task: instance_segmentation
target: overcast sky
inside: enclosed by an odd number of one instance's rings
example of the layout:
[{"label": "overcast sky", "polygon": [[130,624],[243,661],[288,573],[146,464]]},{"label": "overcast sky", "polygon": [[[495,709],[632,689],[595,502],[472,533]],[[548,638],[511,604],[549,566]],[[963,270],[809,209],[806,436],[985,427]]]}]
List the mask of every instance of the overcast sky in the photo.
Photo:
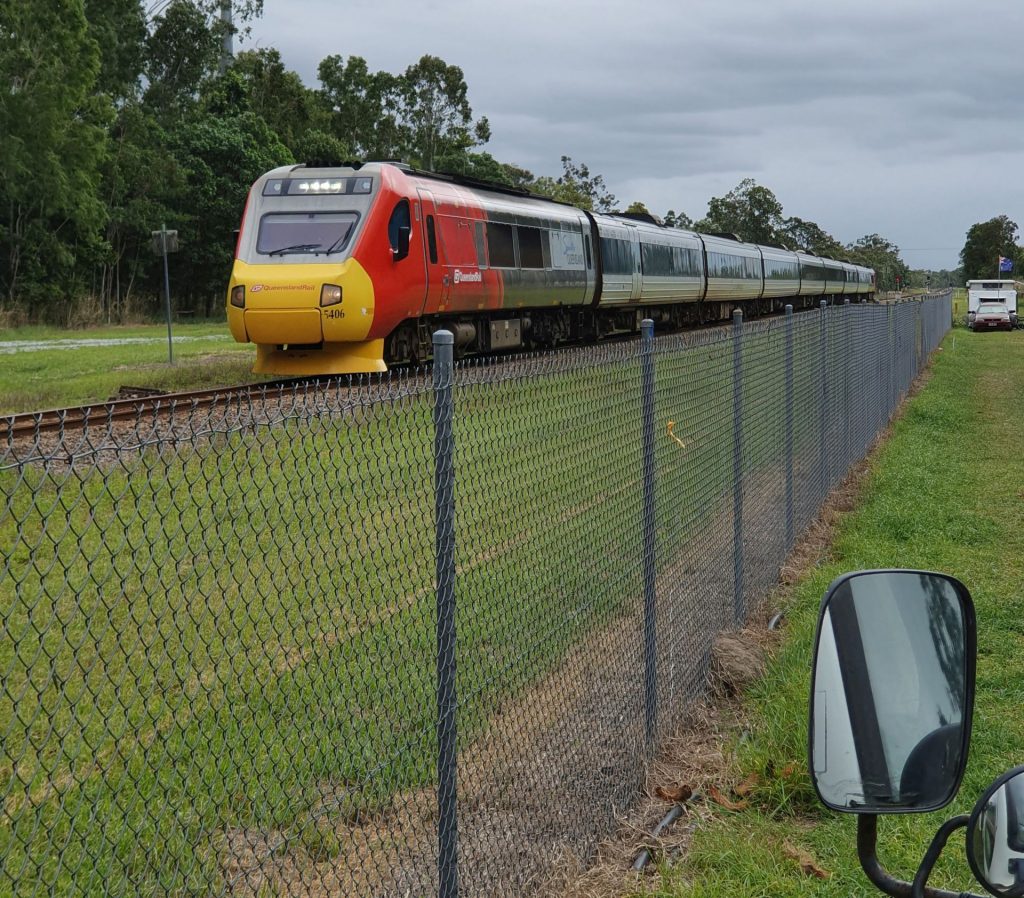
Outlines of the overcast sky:
[{"label": "overcast sky", "polygon": [[577,0],[405,0],[265,0],[265,12],[241,48],[275,46],[309,86],[317,86],[316,66],[325,55],[362,55],[372,69],[400,72],[427,52],[463,68],[475,117],[488,116],[494,136],[485,148],[501,161],[518,163],[537,174],[558,175],[563,153],[601,174],[622,207],[638,199],[659,215],[672,208],[698,219],[709,202],[749,176],[774,191],[787,214],[815,221],[845,243],[874,231],[897,243],[910,267],[954,268],[969,226],[1003,213],[1024,226],[1024,53],[1018,47],[1024,28],[1024,4],[1019,0],[644,0],[610,3]]}]

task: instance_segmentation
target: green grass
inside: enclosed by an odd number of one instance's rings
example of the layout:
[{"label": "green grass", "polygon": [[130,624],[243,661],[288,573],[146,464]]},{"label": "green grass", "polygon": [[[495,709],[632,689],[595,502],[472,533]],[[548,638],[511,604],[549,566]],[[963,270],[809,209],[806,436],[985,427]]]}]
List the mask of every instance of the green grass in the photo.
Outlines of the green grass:
[{"label": "green grass", "polygon": [[[432,395],[423,387],[418,395],[220,438],[196,451],[152,450],[109,469],[0,472],[9,511],[0,526],[0,543],[12,547],[0,593],[5,638],[0,644],[1,791],[6,812],[0,838],[6,885],[28,894],[42,882],[56,894],[91,894],[103,886],[111,894],[207,894],[219,880],[217,842],[229,828],[257,827],[324,854],[333,846],[314,813],[329,794],[334,817],[372,808],[396,792],[432,782],[435,762],[433,460]],[[468,389],[460,393],[458,464],[475,475],[459,480],[459,739],[471,740],[505,699],[545,673],[582,634],[614,618],[640,589],[637,538],[638,375],[636,363]],[[63,847],[63,864],[53,863],[55,844]],[[584,542],[594,557],[577,557]]]},{"label": "green grass", "polygon": [[[256,828],[320,856],[340,850],[316,814],[357,816],[400,792],[432,784],[436,752],[434,728],[434,579],[432,394],[399,374],[393,401],[351,405],[178,446],[154,447],[103,466],[0,471],[0,495],[8,506],[2,521],[0,689],[0,787],[5,813],[0,829],[1,892],[86,895],[104,889],[111,895],[209,894],[221,887],[218,848],[228,830]],[[467,746],[508,699],[552,669],[581,637],[622,617],[641,595],[639,364],[612,354],[611,362],[459,389],[456,421],[459,708],[459,745]],[[724,507],[732,491],[732,340],[699,339],[686,353],[667,353],[657,364],[658,560],[663,567],[705,523],[697,512]],[[759,322],[745,346],[744,386],[753,413],[744,430],[749,470],[776,459],[782,438],[781,330]],[[799,423],[813,417],[818,395],[819,326],[809,318],[797,327],[794,414]],[[796,451],[812,455],[813,427],[798,427]],[[881,306],[848,312],[886,318]],[[684,447],[666,437],[670,419]],[[757,409],[771,397],[773,415]]]},{"label": "green grass", "polygon": [[[256,354],[253,345],[234,343],[224,322],[173,325],[175,365],[169,365],[165,325],[149,325],[68,330],[39,326],[0,331],[0,342],[53,342],[53,348],[5,352],[0,357],[0,414],[101,402],[115,395],[123,384],[172,391],[229,385],[262,379],[250,372]],[[61,348],[60,340],[119,340],[140,338],[154,342]]]},{"label": "green grass", "polygon": [[[1016,462],[1024,439],[1024,342],[1019,334],[964,334],[947,337],[927,388],[913,400],[887,445],[876,455],[862,505],[843,522],[829,558],[795,589],[789,609],[786,639],[764,679],[745,699],[752,723],[749,739],[733,744],[740,777],[756,773],[762,783],[747,810],[720,814],[696,831],[686,859],[664,866],[660,896],[877,896],[855,858],[856,819],[824,810],[816,803],[806,772],[806,727],[810,654],[818,604],[827,584],[840,572],[859,568],[910,567],[947,571],[962,579],[972,591],[977,607],[979,656],[973,743],[965,781],[954,805],[936,814],[887,818],[880,822],[879,855],[893,873],[910,880],[937,826],[950,815],[968,812],[983,789],[997,774],[1021,761],[1024,729],[1019,710],[1024,691],[1019,662],[1022,641],[1024,524]],[[978,891],[965,861],[962,836],[952,837],[930,885]],[[808,851],[833,877],[825,882],[803,874],[782,847],[786,843]],[[793,764],[797,773],[782,781],[777,774]]]}]

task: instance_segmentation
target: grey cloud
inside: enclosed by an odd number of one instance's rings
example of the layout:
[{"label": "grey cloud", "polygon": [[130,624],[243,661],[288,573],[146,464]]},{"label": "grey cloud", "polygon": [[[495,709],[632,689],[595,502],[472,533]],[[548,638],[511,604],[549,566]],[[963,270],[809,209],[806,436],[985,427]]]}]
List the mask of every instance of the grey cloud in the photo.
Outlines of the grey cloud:
[{"label": "grey cloud", "polygon": [[1003,212],[1024,222],[1024,188],[1015,185],[1024,136],[1015,98],[1022,66],[1007,38],[1024,27],[1024,5],[989,0],[796,0],[636,0],[631,4],[563,0],[555,7],[543,0],[520,0],[515,6],[470,0],[303,2],[267,0],[264,18],[253,26],[253,39],[280,48],[286,62],[312,85],[318,61],[329,54],[362,55],[373,68],[400,71],[427,52],[464,68],[475,113],[488,115],[494,133],[488,151],[540,173],[557,175],[563,153],[588,164],[623,202],[641,198],[657,211],[673,207],[699,217],[711,196],[721,194],[749,175],[778,193],[787,213],[815,220],[847,241],[876,230],[903,246],[927,248],[908,261],[951,268],[970,224]]}]

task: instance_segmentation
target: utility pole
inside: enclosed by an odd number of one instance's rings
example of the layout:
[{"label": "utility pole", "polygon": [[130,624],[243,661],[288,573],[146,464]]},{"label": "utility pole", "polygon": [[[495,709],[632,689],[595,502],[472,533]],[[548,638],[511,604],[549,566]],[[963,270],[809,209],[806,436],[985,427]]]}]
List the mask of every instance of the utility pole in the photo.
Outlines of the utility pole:
[{"label": "utility pole", "polygon": [[225,26],[222,41],[222,47],[219,66],[219,71],[223,76],[233,59],[233,32],[232,9],[232,0],[221,0],[220,17]]}]

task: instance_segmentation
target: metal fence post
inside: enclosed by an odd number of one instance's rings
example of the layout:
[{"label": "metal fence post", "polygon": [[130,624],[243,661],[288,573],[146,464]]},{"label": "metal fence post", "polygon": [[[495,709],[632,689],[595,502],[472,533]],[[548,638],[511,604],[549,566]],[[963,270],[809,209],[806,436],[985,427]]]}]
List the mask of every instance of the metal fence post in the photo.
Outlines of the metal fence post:
[{"label": "metal fence post", "polygon": [[458,898],[458,847],[456,757],[457,745],[456,708],[454,500],[453,373],[453,334],[445,329],[433,334],[433,369],[435,448],[436,570],[437,604],[437,719],[438,763],[437,769],[439,898]]},{"label": "metal fence post", "polygon": [[784,368],[785,390],[784,428],[785,452],[785,542],[787,549],[793,548],[794,542],[794,492],[793,467],[793,306],[788,303],[785,307],[785,359]]},{"label": "metal fence post", "polygon": [[829,477],[827,451],[828,405],[827,333],[826,325],[827,311],[827,301],[823,299],[820,303],[819,352],[819,372],[821,388],[820,425],[819,458],[820,495],[823,502],[829,491]]},{"label": "metal fence post", "polygon": [[887,364],[888,386],[887,409],[886,420],[890,419],[896,404],[895,398],[896,392],[895,361],[896,357],[893,306],[890,302],[886,305],[887,319],[887,329],[888,353]]},{"label": "metal fence post", "polygon": [[656,582],[655,553],[655,464],[654,441],[654,324],[652,319],[644,319],[641,324],[643,487],[643,567],[644,589],[644,621],[643,625],[644,657],[645,736],[648,748],[652,745],[655,737],[657,720],[657,677],[655,588]]},{"label": "metal fence post", "polygon": [[733,516],[734,544],[733,548],[734,562],[734,619],[737,624],[742,620],[744,605],[743,529],[742,513],[743,507],[742,461],[743,457],[742,434],[742,341],[743,317],[741,309],[734,309],[733,314]]},{"label": "metal fence post", "polygon": [[843,390],[842,413],[843,440],[842,457],[842,466],[843,476],[853,460],[850,436],[851,427],[850,422],[849,393],[849,387],[852,351],[852,342],[850,338],[851,306],[849,298],[845,298],[843,306],[842,348],[841,356],[843,360]]}]

